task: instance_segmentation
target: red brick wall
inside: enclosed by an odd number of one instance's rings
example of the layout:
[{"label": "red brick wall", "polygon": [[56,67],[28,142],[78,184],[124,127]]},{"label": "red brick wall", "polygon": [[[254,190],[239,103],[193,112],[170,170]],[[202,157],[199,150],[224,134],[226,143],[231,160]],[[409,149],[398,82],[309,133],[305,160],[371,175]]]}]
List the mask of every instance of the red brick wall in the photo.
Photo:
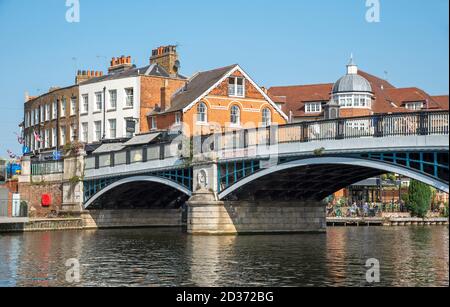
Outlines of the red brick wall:
[{"label": "red brick wall", "polygon": [[150,76],[142,76],[140,80],[141,82],[141,94],[140,101],[141,99],[140,120],[140,129],[141,133],[150,132],[150,122],[146,115],[150,112],[153,111],[156,105],[161,106],[161,88],[165,87],[166,105],[166,110],[170,105],[170,97],[187,82],[184,80],[174,79],[170,79],[158,77]]},{"label": "red brick wall", "polygon": [[[19,191],[21,195],[21,200],[24,200],[28,202],[30,217],[46,217],[53,211],[60,211],[62,206],[62,201],[63,197],[62,192],[62,183],[56,183],[54,184],[45,184],[41,185],[35,184],[19,184]],[[41,203],[41,199],[43,194],[50,194],[52,199],[52,203],[50,207],[42,207]]]}]

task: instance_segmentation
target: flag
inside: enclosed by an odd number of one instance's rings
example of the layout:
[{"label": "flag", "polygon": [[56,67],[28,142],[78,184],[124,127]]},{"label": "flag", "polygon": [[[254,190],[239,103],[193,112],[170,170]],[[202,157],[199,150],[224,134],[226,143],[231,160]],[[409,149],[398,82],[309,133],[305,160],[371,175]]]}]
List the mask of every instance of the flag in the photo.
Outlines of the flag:
[{"label": "flag", "polygon": [[40,135],[35,130],[34,133],[34,137],[36,142],[42,142],[42,139]]},{"label": "flag", "polygon": [[18,142],[20,145],[24,145],[25,143],[25,142],[24,138],[19,135],[20,134],[15,133],[15,134],[17,137]]}]

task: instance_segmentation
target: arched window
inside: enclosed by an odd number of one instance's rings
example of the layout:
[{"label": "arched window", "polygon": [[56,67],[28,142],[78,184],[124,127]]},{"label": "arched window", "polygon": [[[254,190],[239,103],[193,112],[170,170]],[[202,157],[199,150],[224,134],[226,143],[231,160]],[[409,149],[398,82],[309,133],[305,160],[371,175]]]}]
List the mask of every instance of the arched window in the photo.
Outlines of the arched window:
[{"label": "arched window", "polygon": [[271,116],[271,112],[268,108],[264,108],[262,112],[262,122],[263,126],[267,126],[266,127],[271,125],[271,120],[272,120]]},{"label": "arched window", "polygon": [[231,107],[231,118],[230,120],[231,124],[235,125],[239,125],[240,123],[240,108],[237,106],[235,105]]},{"label": "arched window", "polygon": [[197,107],[197,122],[204,123],[208,122],[207,121],[207,107],[205,103],[201,102],[200,102]]}]

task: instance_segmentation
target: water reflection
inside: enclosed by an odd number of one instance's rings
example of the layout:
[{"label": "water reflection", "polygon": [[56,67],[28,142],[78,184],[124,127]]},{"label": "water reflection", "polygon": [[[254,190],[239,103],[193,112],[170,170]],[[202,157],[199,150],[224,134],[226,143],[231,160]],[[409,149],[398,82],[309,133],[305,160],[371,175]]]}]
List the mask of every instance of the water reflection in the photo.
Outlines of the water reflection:
[{"label": "water reflection", "polygon": [[188,236],[175,229],[151,229],[34,233],[19,235],[1,235],[0,240],[0,286],[75,286],[65,281],[66,268],[65,263],[67,259],[74,258],[79,259],[81,266],[81,283],[77,286],[142,286],[146,287],[167,286],[356,286],[365,285],[365,264],[368,258],[380,259],[382,286],[449,286],[449,280],[449,240],[448,227],[419,227],[373,228],[365,227],[360,228],[330,228],[328,234],[271,236]]}]

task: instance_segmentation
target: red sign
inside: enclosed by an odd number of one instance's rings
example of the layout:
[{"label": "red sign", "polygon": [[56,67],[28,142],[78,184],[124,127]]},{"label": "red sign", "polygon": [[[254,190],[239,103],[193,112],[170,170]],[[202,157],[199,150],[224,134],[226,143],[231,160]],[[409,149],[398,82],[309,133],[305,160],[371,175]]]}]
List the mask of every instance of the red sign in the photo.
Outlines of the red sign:
[{"label": "red sign", "polygon": [[49,207],[51,205],[52,199],[50,194],[43,194],[41,199],[41,203],[42,207]]}]

